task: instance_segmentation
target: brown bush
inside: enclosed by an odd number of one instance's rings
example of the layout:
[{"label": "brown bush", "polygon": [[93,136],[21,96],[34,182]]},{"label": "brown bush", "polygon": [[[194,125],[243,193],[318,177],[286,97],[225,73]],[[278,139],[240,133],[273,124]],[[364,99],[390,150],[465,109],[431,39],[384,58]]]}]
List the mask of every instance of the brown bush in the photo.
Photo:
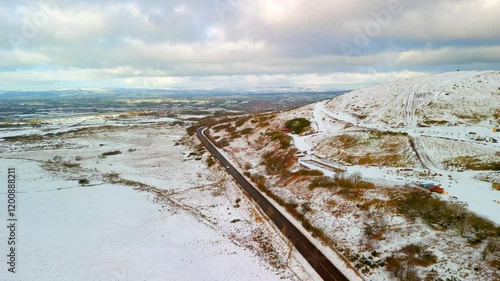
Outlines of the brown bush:
[{"label": "brown bush", "polygon": [[251,134],[253,130],[253,128],[246,128],[244,129],[240,132],[243,136],[244,135]]},{"label": "brown bush", "polygon": [[420,218],[429,225],[435,227],[442,229],[448,229],[452,228],[457,230],[461,236],[468,237],[471,243],[479,243],[489,237],[500,237],[500,228],[487,219],[478,216],[468,211],[459,205],[444,201],[435,197],[429,192],[418,189],[414,189],[405,193],[400,193],[401,195],[393,199],[399,213],[410,218]]},{"label": "brown bush", "polygon": [[414,244],[410,244],[402,248],[400,251],[406,254],[406,258],[413,264],[423,267],[427,267],[437,262],[437,257],[431,252],[426,250],[425,247],[418,245]]},{"label": "brown bush", "polygon": [[213,157],[211,156],[207,158],[206,162],[208,167],[211,167],[216,163]]},{"label": "brown bush", "polygon": [[408,262],[394,257],[390,257],[386,259],[386,267],[388,271],[392,273],[395,277],[402,281],[420,281],[421,279],[419,278],[415,268],[413,265],[408,264]]},{"label": "brown bush", "polygon": [[334,138],[334,142],[338,144],[334,146],[339,146],[340,148],[345,149],[353,147],[359,144],[359,139],[356,137],[352,135],[343,134],[345,135],[341,135]]},{"label": "brown bush", "polygon": [[241,127],[243,125],[249,120],[253,117],[251,116],[246,116],[248,117],[244,117],[239,119],[235,122],[235,126],[237,127]]},{"label": "brown bush", "polygon": [[322,176],[325,174],[322,171],[309,169],[301,169],[301,170],[294,172],[293,175],[304,176]]},{"label": "brown bush", "polygon": [[281,132],[273,131],[274,132],[269,132],[265,134],[268,136],[269,136],[271,141],[279,141],[280,145],[281,145],[280,149],[284,149],[285,150],[289,148],[290,148],[292,138],[285,134]]},{"label": "brown bush", "polygon": [[287,169],[290,167],[296,162],[296,158],[293,151],[291,150],[287,152],[277,151],[269,152],[263,155],[262,159],[268,173],[272,175],[277,175],[277,174],[285,176],[289,176],[291,172]]}]

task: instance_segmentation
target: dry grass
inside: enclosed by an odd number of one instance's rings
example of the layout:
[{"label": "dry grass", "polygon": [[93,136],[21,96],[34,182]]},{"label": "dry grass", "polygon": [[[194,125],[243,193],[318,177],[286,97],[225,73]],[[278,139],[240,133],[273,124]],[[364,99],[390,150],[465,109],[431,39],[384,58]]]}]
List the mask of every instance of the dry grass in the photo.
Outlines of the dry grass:
[{"label": "dry grass", "polygon": [[443,163],[449,166],[458,167],[463,167],[469,170],[482,171],[496,171],[500,170],[500,161],[490,160],[482,160],[478,157],[472,156],[462,156],[449,160],[443,161]]},{"label": "dry grass", "polygon": [[500,110],[496,110],[496,111],[493,116],[495,119],[499,120],[500,118]]},{"label": "dry grass", "polygon": [[474,124],[476,124],[480,122],[485,120],[487,117],[486,115],[476,114],[455,114],[456,117],[466,120]]},{"label": "dry grass", "polygon": [[359,138],[355,136],[351,135],[343,134],[345,135],[340,135],[333,138],[332,144],[334,147],[338,147],[342,149],[346,149],[351,148],[357,146],[360,142]]},{"label": "dry grass", "polygon": [[448,121],[444,120],[440,120],[426,119],[425,121],[424,119],[424,124],[429,125],[445,125],[449,123]]},{"label": "dry grass", "polygon": [[[405,157],[406,152],[409,148],[409,141],[407,136],[400,134],[390,134],[373,131],[369,132],[355,134],[346,134],[334,137],[329,146],[319,147],[318,150],[324,154],[330,154],[334,158],[343,162],[353,165],[384,166],[397,167],[405,167],[412,164]],[[333,154],[329,149],[333,148]]]}]

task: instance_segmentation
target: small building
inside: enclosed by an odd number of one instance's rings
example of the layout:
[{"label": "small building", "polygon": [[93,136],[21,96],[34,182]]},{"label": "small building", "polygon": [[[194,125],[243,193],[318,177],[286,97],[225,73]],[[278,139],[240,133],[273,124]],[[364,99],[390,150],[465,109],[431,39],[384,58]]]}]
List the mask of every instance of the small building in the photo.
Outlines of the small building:
[{"label": "small building", "polygon": [[500,132],[500,128],[493,128],[492,131],[495,132]]},{"label": "small building", "polygon": [[500,183],[492,183],[492,187],[497,190],[500,190]]},{"label": "small building", "polygon": [[291,133],[291,130],[287,128],[284,128],[280,130],[284,133]]}]

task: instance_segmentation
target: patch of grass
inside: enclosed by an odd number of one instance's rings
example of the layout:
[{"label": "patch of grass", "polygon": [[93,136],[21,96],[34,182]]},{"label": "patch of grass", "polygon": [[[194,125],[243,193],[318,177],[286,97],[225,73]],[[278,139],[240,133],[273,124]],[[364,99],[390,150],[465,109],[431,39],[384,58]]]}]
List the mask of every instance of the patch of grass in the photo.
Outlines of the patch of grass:
[{"label": "patch of grass", "polygon": [[71,169],[78,168],[81,166],[80,163],[63,162],[60,163],[63,167]]},{"label": "patch of grass", "polygon": [[430,193],[426,191],[418,189],[414,189],[407,192],[399,193],[393,200],[399,213],[410,218],[419,218],[432,227],[439,229],[456,229],[460,235],[468,238],[470,243],[479,243],[484,240],[491,237],[500,237],[500,228],[489,220],[470,212],[461,206],[449,202],[443,201],[435,197]]},{"label": "patch of grass", "polygon": [[358,189],[371,189],[375,187],[375,185],[371,183],[363,181],[359,179],[351,178],[333,178],[322,176],[324,177],[318,177],[312,180],[308,187],[312,189],[319,187],[326,188],[333,188],[337,187],[341,188],[340,193],[345,195],[354,190]]},{"label": "patch of grass", "polygon": [[482,259],[485,260],[495,260],[500,261],[500,241],[498,240],[490,239],[486,244],[481,254]]},{"label": "patch of grass", "polygon": [[2,138],[7,142],[35,142],[45,140],[43,139],[47,138],[41,135],[25,135],[21,136],[8,137]]},{"label": "patch of grass", "polygon": [[294,133],[296,134],[300,134],[310,129],[311,122],[308,120],[304,118],[299,118],[291,120],[290,120],[285,123],[285,127],[290,130]]},{"label": "patch of grass", "polygon": [[311,189],[318,188],[318,187],[327,188],[337,187],[337,182],[336,180],[329,177],[323,176],[315,178],[311,181],[311,182],[308,187]]},{"label": "patch of grass", "polygon": [[412,264],[414,264],[423,267],[427,267],[437,262],[437,257],[431,252],[426,250],[426,248],[422,246],[414,244],[410,244],[402,248],[400,251],[404,253],[407,257],[407,259],[410,259]]},{"label": "patch of grass", "polygon": [[365,155],[359,158],[357,164],[360,165],[375,165],[377,166],[381,165],[386,166],[398,166],[398,164],[401,160],[401,154],[399,153],[379,154],[381,153],[366,153]]},{"label": "patch of grass", "polygon": [[243,129],[240,133],[243,135],[247,135],[252,133],[253,129],[254,128],[247,128]]},{"label": "patch of grass", "polygon": [[117,173],[111,172],[113,173],[108,173],[103,176],[107,179],[108,179],[112,181],[118,179],[119,179],[119,174]]},{"label": "patch of grass", "polygon": [[463,156],[448,160],[442,162],[449,166],[459,167],[463,167],[469,170],[482,171],[496,171],[500,170],[500,161],[491,160],[487,161],[482,160],[478,157],[470,156]]},{"label": "patch of grass", "polygon": [[424,120],[424,123],[428,125],[445,125],[449,123],[448,121],[444,120],[438,120],[426,119],[428,120]]},{"label": "patch of grass", "polygon": [[494,118],[496,119],[500,119],[500,110],[496,110],[496,111],[493,115]]},{"label": "patch of grass", "polygon": [[271,141],[279,141],[280,145],[280,149],[286,149],[290,148],[292,138],[285,134],[281,132],[279,132],[273,131],[275,132],[267,132],[266,135],[269,136]]},{"label": "patch of grass", "polygon": [[335,146],[339,146],[342,149],[346,149],[357,146],[360,142],[360,140],[358,137],[351,135],[343,134],[345,135],[340,135],[333,138],[333,142],[335,142]]},{"label": "patch of grass", "polygon": [[486,119],[487,117],[486,115],[478,114],[455,114],[455,116],[461,119],[467,120],[468,121],[472,123],[478,123]]}]

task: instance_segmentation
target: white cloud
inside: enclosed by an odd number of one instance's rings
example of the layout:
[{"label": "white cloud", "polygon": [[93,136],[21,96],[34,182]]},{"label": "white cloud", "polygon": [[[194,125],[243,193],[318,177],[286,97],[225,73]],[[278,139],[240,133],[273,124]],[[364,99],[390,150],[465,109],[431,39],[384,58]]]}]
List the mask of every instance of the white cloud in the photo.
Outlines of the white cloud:
[{"label": "white cloud", "polygon": [[187,15],[191,13],[191,11],[187,6],[183,5],[179,5],[174,8],[174,12],[179,15]]},{"label": "white cloud", "polygon": [[436,64],[462,64],[483,63],[500,62],[500,46],[492,46],[490,47],[455,48],[444,48],[433,50],[414,50],[400,53],[398,59],[399,63],[410,64],[431,65]]}]

